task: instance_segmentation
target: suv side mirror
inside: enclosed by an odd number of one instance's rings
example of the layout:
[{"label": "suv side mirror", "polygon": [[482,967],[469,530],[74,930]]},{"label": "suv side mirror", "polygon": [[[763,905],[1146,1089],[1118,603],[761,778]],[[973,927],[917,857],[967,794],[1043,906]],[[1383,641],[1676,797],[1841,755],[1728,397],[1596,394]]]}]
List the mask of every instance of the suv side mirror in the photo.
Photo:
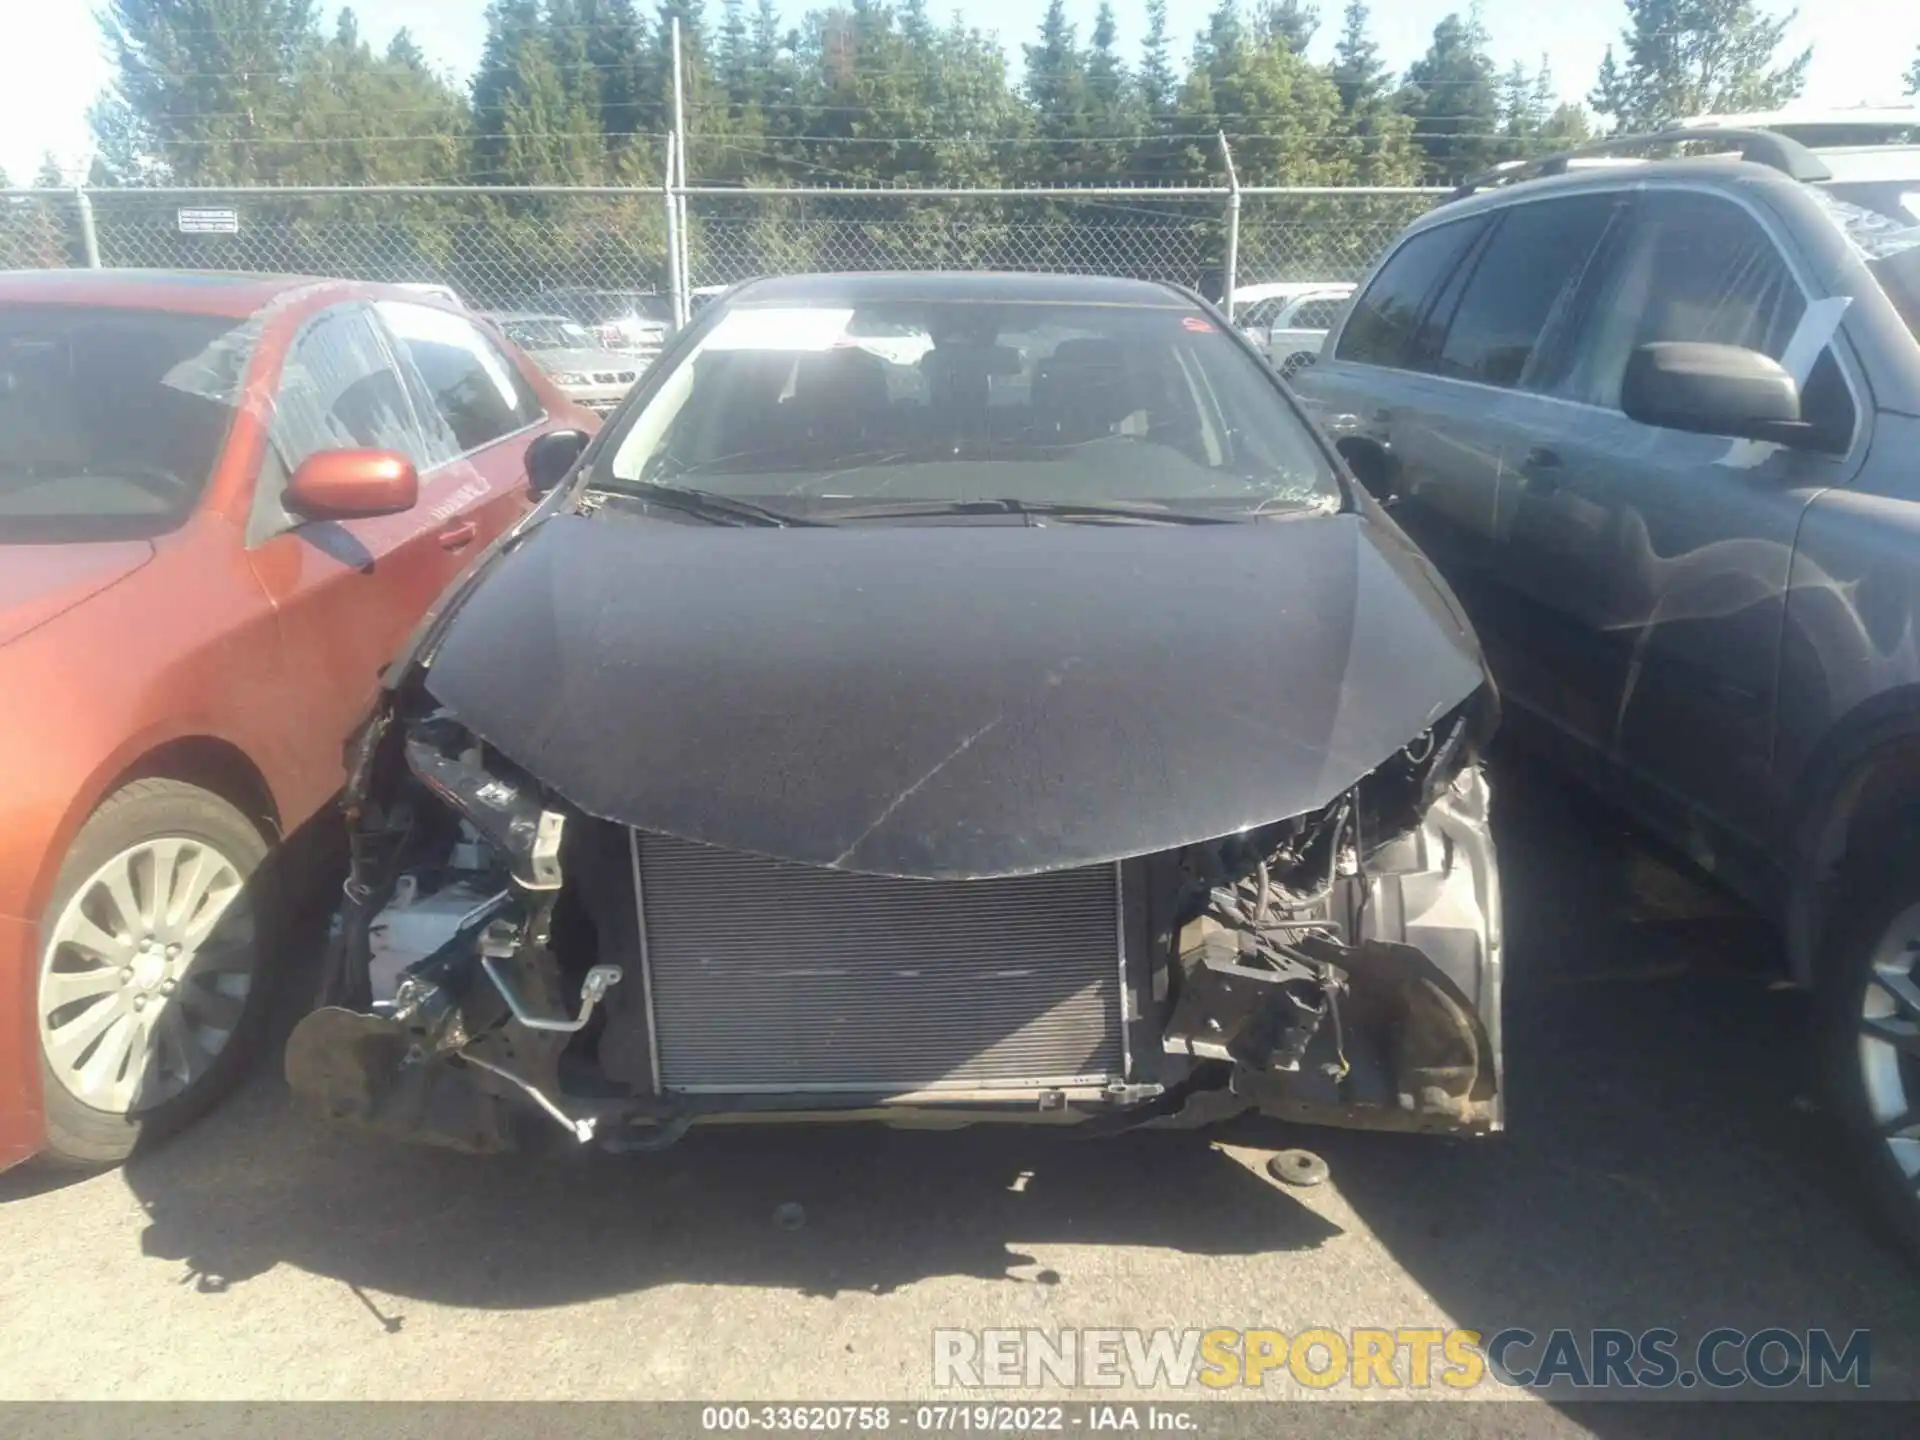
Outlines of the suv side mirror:
[{"label": "suv side mirror", "polygon": [[536,497],[543,496],[564,480],[587,445],[589,437],[581,430],[566,429],[551,431],[537,437],[529,444],[524,457],[530,493]]},{"label": "suv side mirror", "polygon": [[1778,362],[1756,351],[1733,346],[1691,342],[1662,342],[1639,346],[1630,357],[1622,383],[1621,408],[1631,418],[1643,424],[1688,432],[1805,445],[1813,440],[1813,427],[1802,422],[1799,384]]},{"label": "suv side mirror", "polygon": [[409,510],[417,503],[419,483],[414,463],[406,457],[391,451],[360,449],[338,449],[313,453],[299,464],[282,494],[282,504],[290,512],[306,520],[348,520],[396,514]]}]

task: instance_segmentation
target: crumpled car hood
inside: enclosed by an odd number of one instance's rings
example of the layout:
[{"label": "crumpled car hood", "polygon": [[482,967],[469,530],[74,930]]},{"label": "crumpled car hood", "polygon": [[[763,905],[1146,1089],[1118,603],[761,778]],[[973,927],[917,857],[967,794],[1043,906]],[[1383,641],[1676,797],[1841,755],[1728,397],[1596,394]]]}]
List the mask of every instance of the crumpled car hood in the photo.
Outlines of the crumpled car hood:
[{"label": "crumpled car hood", "polygon": [[879,525],[810,529],[712,527],[603,515],[554,517],[498,563],[451,617],[426,674],[427,689],[474,731],[588,813],[637,828],[817,866],[904,877],[985,878],[1102,862],[1208,839],[1322,807],[1472,693],[1485,679],[1474,638],[1393,527],[1354,513],[1227,526]]}]

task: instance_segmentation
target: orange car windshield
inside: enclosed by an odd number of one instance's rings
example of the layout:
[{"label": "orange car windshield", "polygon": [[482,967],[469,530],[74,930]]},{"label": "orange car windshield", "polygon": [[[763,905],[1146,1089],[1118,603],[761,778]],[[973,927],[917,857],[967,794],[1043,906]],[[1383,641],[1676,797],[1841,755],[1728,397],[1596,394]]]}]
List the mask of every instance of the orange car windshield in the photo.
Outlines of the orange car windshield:
[{"label": "orange car windshield", "polygon": [[220,316],[63,305],[0,306],[0,543],[55,543],[150,537],[175,528],[193,511],[230,428],[233,395],[249,349],[244,323]]}]

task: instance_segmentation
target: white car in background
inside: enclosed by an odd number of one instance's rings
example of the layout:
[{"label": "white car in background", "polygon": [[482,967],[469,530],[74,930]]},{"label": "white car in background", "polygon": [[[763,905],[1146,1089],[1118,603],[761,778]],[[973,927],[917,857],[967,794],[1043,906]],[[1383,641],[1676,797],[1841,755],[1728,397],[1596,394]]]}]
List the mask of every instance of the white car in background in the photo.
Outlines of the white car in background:
[{"label": "white car in background", "polygon": [[1903,215],[1920,225],[1920,183],[1915,182],[1914,154],[1920,143],[1920,102],[1896,105],[1829,108],[1797,107],[1776,111],[1700,116],[1680,123],[1683,127],[1761,130],[1778,133],[1816,150],[1833,177],[1823,188],[1840,198],[1887,216]]},{"label": "white car in background", "polygon": [[1234,315],[1236,326],[1249,335],[1286,379],[1317,359],[1321,344],[1357,288],[1349,282],[1282,282],[1235,288]]},{"label": "white car in background", "polygon": [[673,326],[672,297],[654,291],[606,289],[587,287],[556,287],[543,292],[536,301],[545,311],[565,315],[585,326],[601,347],[650,361],[662,350]]},{"label": "white car in background", "polygon": [[646,362],[631,354],[606,350],[584,326],[565,315],[534,312],[488,312],[482,317],[534,361],[569,399],[603,415],[615,409],[644,371]]}]

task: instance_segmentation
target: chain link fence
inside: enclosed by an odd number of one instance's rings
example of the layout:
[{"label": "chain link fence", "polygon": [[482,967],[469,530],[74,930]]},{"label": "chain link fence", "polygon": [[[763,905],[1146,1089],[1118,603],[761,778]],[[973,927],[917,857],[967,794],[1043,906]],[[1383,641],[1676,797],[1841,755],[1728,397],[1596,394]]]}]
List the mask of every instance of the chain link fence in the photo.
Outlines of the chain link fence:
[{"label": "chain link fence", "polygon": [[[1219,296],[1232,260],[1236,287],[1283,280],[1358,280],[1403,226],[1436,201],[1430,191],[1101,187],[1071,190],[743,189],[691,186],[683,190],[685,287],[692,291],[762,276],[832,270],[991,269],[1091,273],[1173,281]],[[669,251],[668,193],[661,189],[581,188],[338,187],[321,189],[12,191],[0,193],[0,268],[153,267],[325,275],[377,281],[445,284],[477,308],[526,308],[554,290],[668,291],[675,279]]]},{"label": "chain link fence", "polygon": [[1262,189],[1243,191],[1239,218],[1236,286],[1242,287],[1269,282],[1298,281],[1356,282],[1361,281],[1399,233],[1444,196],[1445,191],[1387,190],[1294,190]]}]

